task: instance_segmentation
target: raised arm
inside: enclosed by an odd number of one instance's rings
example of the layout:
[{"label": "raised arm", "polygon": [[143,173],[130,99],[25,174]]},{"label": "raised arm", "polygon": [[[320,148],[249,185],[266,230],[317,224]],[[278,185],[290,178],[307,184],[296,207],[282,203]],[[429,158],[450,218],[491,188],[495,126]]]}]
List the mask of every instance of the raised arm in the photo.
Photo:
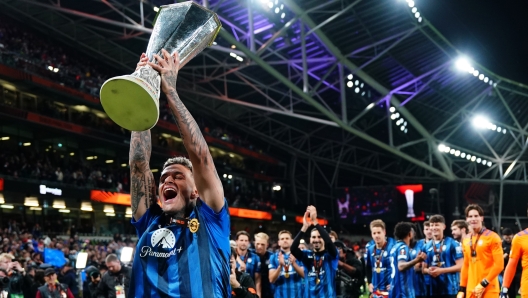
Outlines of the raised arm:
[{"label": "raised arm", "polygon": [[164,59],[155,54],[158,64],[150,63],[148,64],[159,72],[162,78],[162,91],[166,94],[170,108],[175,118],[181,134],[183,142],[193,166],[193,174],[197,189],[201,199],[210,207],[218,213],[224,206],[224,191],[207,144],[195,120],[180,99],[176,90],[176,86],[177,76],[180,64],[177,52],[171,57],[169,53],[163,49],[162,52]]},{"label": "raised arm", "polygon": [[129,156],[130,174],[131,188],[130,186],[131,198],[131,209],[135,220],[139,220],[151,205],[156,203],[156,188],[154,178],[149,166],[149,162],[151,154],[151,133],[149,129],[148,131],[138,132],[132,132],[131,136]]},{"label": "raised arm", "polygon": [[297,234],[293,241],[292,245],[290,249],[295,258],[302,261],[303,257],[303,253],[299,248],[301,238],[302,239],[304,239],[305,233],[311,225],[307,222],[307,218],[311,215],[308,211],[304,213],[303,220],[303,225],[300,232]]},{"label": "raised arm", "polygon": [[328,233],[323,227],[318,224],[317,219],[317,212],[316,207],[311,205],[307,209],[310,213],[310,217],[313,224],[320,234],[321,237],[325,243],[325,250],[334,258],[338,257],[337,256],[337,249],[331,239]]}]

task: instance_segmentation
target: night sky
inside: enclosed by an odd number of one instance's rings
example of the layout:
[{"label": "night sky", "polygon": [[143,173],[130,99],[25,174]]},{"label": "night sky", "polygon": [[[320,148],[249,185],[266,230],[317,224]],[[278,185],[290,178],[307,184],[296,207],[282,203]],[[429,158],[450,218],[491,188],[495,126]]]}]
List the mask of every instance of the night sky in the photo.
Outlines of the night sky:
[{"label": "night sky", "polygon": [[465,53],[468,57],[501,76],[523,83],[528,85],[528,1],[520,0],[505,0],[501,1],[479,0],[415,0],[416,6],[423,15],[459,50]]}]

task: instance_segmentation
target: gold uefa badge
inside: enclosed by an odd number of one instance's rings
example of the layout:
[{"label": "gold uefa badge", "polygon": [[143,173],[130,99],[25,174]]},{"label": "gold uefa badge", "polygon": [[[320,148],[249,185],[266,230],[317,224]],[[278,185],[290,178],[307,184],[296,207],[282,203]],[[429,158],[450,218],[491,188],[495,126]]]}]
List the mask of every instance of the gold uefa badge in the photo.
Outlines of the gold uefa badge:
[{"label": "gold uefa badge", "polygon": [[188,222],[188,227],[191,232],[192,233],[196,233],[198,230],[200,225],[197,219],[195,218]]}]

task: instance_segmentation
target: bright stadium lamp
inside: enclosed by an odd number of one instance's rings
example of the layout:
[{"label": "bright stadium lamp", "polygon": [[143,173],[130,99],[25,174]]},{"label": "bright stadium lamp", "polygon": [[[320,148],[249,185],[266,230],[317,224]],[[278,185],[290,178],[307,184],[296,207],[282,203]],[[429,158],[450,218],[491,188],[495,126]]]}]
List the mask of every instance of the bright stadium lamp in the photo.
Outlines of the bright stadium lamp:
[{"label": "bright stadium lamp", "polygon": [[472,122],[473,126],[480,129],[487,128],[489,121],[488,119],[482,116],[477,116],[473,118]]},{"label": "bright stadium lamp", "polygon": [[467,71],[472,68],[470,64],[468,59],[464,57],[460,57],[455,63],[456,67],[460,70],[463,71]]}]

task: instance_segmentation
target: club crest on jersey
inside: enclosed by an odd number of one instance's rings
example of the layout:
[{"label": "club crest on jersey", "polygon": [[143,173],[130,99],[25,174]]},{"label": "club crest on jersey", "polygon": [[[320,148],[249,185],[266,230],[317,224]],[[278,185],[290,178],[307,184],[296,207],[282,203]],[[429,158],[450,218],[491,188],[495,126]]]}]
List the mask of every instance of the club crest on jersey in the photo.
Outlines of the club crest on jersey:
[{"label": "club crest on jersey", "polygon": [[405,255],[406,253],[405,249],[401,249],[400,251],[400,255]]}]

